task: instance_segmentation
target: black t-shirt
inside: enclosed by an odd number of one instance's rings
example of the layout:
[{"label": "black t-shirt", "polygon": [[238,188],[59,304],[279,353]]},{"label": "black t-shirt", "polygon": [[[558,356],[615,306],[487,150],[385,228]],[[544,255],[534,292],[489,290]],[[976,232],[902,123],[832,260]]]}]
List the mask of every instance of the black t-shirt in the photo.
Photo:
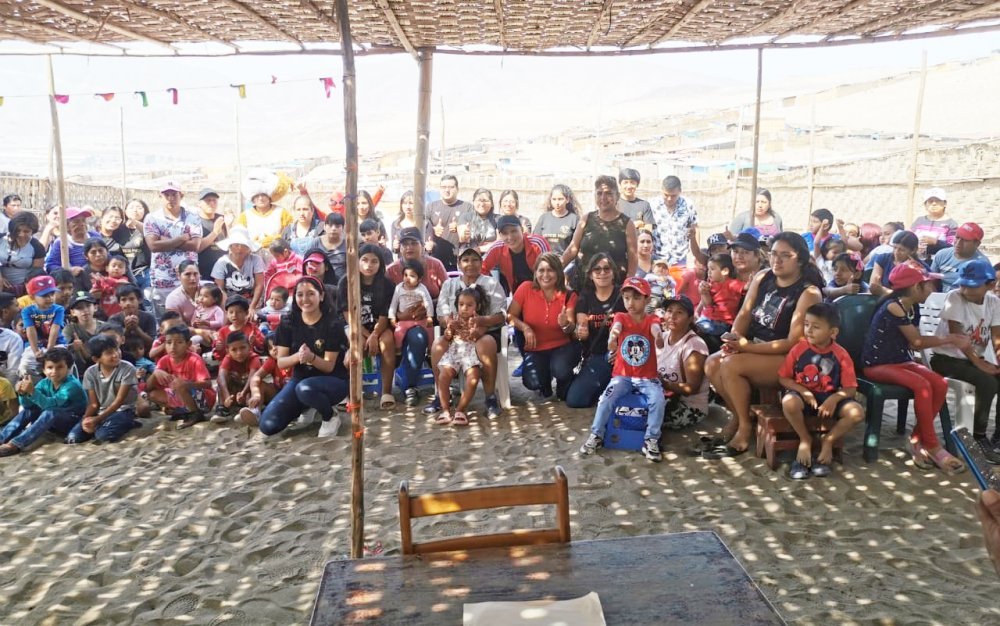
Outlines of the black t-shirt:
[{"label": "black t-shirt", "polygon": [[[300,320],[293,323],[291,314],[283,316],[276,333],[275,344],[289,349],[290,353],[296,353],[303,344],[308,346],[317,357],[322,358],[326,352],[335,352],[339,354],[331,375],[347,380],[348,373],[343,363],[343,356],[347,348],[347,341],[342,322],[331,312],[324,314],[316,324],[309,325]],[[324,374],[310,364],[296,364],[293,370],[293,377],[300,380]]]},{"label": "black t-shirt", "polygon": [[510,292],[513,293],[521,283],[533,280],[533,271],[529,266],[526,259],[526,249],[522,249],[519,253],[510,252],[512,263],[512,267],[515,285],[510,286]]},{"label": "black t-shirt", "polygon": [[[134,230],[129,229],[123,225],[120,230],[124,233],[119,241],[122,247],[122,251],[131,262],[131,270],[138,270],[150,267],[150,252],[144,238],[144,232],[141,227]],[[203,274],[204,277],[209,274]]]},{"label": "black t-shirt", "polygon": [[[377,276],[371,285],[360,284],[361,308],[361,324],[366,330],[371,331],[381,316],[388,316],[389,307],[395,287],[390,280],[384,276]],[[346,320],[346,310],[348,302],[347,293],[347,277],[346,276],[339,282],[337,302],[341,313]]]},{"label": "black t-shirt", "polygon": [[[211,275],[216,263],[227,252],[214,243],[212,245],[198,253],[198,261],[199,271],[203,279],[208,279]],[[202,237],[208,237],[212,232],[216,221],[224,218],[220,215],[216,215],[213,219],[209,219],[199,216],[202,230]],[[225,229],[222,236],[216,241],[225,238]]]},{"label": "black t-shirt", "polygon": [[[139,324],[139,328],[151,338],[157,337],[157,323],[155,317],[150,313],[143,311],[138,311]],[[125,315],[123,312],[111,316],[108,321],[119,325],[125,327],[124,321]],[[127,329],[126,336],[131,334]]]},{"label": "black t-shirt", "polygon": [[587,339],[584,343],[584,358],[595,355],[601,355],[606,353],[609,333],[614,313],[626,311],[619,291],[616,287],[607,301],[600,301],[592,290],[587,289],[579,294],[575,310],[576,314],[586,314],[588,318],[588,326],[589,334]]}]

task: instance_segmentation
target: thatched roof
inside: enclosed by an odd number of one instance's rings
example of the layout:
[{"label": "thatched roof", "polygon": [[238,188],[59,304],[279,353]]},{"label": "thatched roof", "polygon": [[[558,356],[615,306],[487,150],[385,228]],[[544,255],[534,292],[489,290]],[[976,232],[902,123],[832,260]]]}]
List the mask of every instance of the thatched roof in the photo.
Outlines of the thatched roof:
[{"label": "thatched roof", "polygon": [[[984,20],[1000,20],[1000,3],[996,0],[755,0],[740,2],[721,0],[350,0],[351,22],[355,41],[371,52],[424,48],[490,46],[510,52],[535,52],[567,47],[581,50],[648,47],[677,42],[716,45],[742,38],[762,36],[766,42],[794,35],[821,36],[831,43],[843,38],[896,37],[907,30],[930,28],[952,32],[961,25]],[[281,41],[300,47],[340,41],[332,0],[0,0],[0,40],[18,39],[38,43],[85,41],[115,44],[140,41],[167,45],[183,42],[214,42],[238,51],[240,41]]]}]

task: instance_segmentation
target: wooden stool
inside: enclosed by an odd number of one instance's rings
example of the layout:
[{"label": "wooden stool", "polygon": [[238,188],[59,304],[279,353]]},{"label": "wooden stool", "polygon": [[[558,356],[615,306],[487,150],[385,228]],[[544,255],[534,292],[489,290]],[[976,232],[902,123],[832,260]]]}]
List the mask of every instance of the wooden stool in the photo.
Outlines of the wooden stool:
[{"label": "wooden stool", "polygon": [[[756,453],[759,458],[765,458],[769,467],[774,470],[778,463],[778,453],[784,451],[797,451],[800,439],[783,414],[781,407],[776,405],[752,405],[751,414],[756,416],[757,426]],[[805,416],[805,423],[813,439],[813,452],[818,453],[821,447],[820,437],[831,431],[836,422],[835,418],[821,418],[817,416]],[[842,463],[843,441],[834,443],[833,454],[835,460]]]}]

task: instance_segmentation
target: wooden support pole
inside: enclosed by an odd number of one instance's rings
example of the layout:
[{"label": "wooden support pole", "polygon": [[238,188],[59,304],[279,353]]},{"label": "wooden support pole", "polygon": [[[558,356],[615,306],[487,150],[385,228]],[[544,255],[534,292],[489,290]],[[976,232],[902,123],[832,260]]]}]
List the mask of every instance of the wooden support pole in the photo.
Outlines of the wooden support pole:
[{"label": "wooden support pole", "polygon": [[362,347],[360,293],[360,277],[358,253],[359,235],[356,206],[359,158],[356,110],[356,89],[352,34],[346,0],[336,0],[336,13],[340,31],[343,56],[343,77],[346,181],[344,202],[347,255],[348,296],[347,319],[350,331],[349,339],[351,355],[349,395],[349,413],[351,417],[352,446],[351,531],[351,558],[363,557],[364,537],[364,422],[362,398]]},{"label": "wooden support pole", "polygon": [[757,53],[757,74],[754,131],[753,149],[752,180],[750,190],[750,203],[751,225],[754,225],[754,213],[757,189],[759,162],[760,120],[761,112],[762,77],[763,65],[763,48],[758,48]]},{"label": "wooden support pole", "polygon": [[808,210],[810,216],[813,212],[815,183],[815,137],[816,115],[816,98],[814,94],[811,100],[811,113],[809,144],[808,185]]},{"label": "wooden support pole", "polygon": [[[741,155],[745,107],[741,105],[738,118],[738,125],[735,142],[734,166],[733,185],[733,203],[732,216],[734,219],[738,211],[738,193],[741,168]],[[753,214],[751,211],[751,220],[753,220]],[[734,235],[739,233],[733,233]]]},{"label": "wooden support pole", "polygon": [[429,155],[429,141],[431,106],[433,52],[428,49],[420,49],[419,54],[419,88],[416,153],[414,169],[414,219],[421,231],[425,218],[425,197],[427,182]]},{"label": "wooden support pole", "polygon": [[240,215],[245,209],[242,187],[243,176],[242,171],[240,137],[239,100],[237,100],[234,106],[234,136],[237,177],[236,184],[237,205],[235,215]]},{"label": "wooden support pole", "polygon": [[121,206],[124,211],[127,201],[127,174],[126,157],[125,144],[124,121],[124,109],[120,105],[120,140],[121,162]]},{"label": "wooden support pole", "polygon": [[921,70],[917,97],[911,153],[911,167],[907,201],[907,225],[912,224],[914,219],[914,206],[916,199],[916,182],[918,171],[919,143],[920,139],[922,111],[927,75],[927,53],[926,48],[922,54]]},{"label": "wooden support pole", "polygon": [[55,88],[53,64],[51,55],[47,55],[47,62],[49,85],[49,98],[52,132],[52,143],[54,155],[57,196],[59,211],[61,255],[61,263],[64,268],[70,268],[69,253],[68,228],[67,224],[65,186],[61,142],[61,138],[55,94]]}]

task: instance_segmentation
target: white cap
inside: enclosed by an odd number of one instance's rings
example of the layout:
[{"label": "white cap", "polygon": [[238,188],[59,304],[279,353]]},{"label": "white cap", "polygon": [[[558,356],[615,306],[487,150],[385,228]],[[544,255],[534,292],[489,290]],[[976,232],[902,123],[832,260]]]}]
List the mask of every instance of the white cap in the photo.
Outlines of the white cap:
[{"label": "white cap", "polygon": [[924,201],[925,203],[932,198],[936,198],[941,200],[947,203],[947,195],[944,189],[940,188],[931,188],[924,191]]}]

